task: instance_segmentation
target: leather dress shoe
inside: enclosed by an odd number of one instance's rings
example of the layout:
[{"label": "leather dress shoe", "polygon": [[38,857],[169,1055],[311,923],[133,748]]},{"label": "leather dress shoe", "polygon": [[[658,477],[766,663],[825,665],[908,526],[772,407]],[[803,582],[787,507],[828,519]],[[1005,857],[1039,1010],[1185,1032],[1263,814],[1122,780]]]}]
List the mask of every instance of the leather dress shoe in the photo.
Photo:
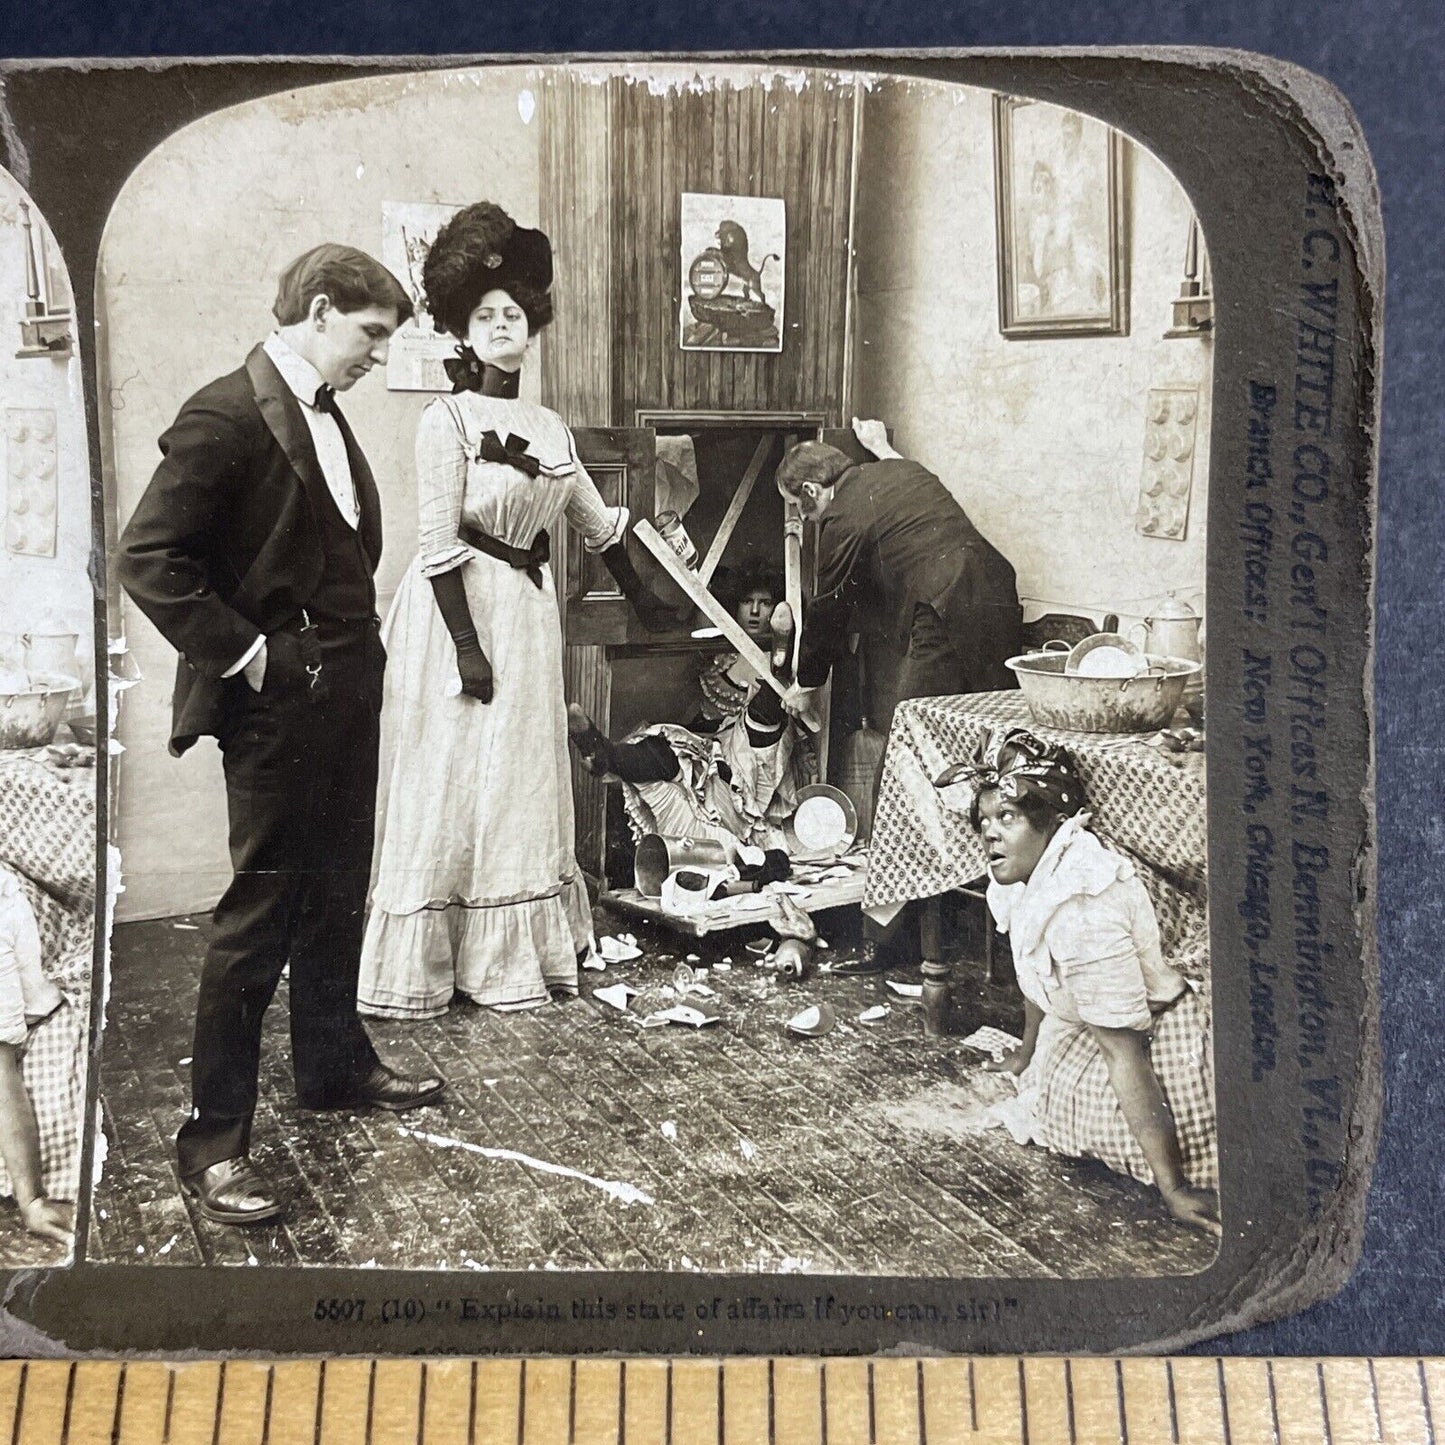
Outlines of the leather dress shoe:
[{"label": "leather dress shoe", "polygon": [[856,958],[841,961],[833,964],[830,971],[835,975],[851,977],[856,976],[870,976],[885,973],[885,965],[878,955],[876,947],[866,942]]},{"label": "leather dress shoe", "polygon": [[378,1063],[357,1085],[356,1104],[361,1107],[377,1107],[396,1112],[400,1112],[432,1103],[444,1093],[446,1086],[445,1080],[437,1076],[415,1077],[400,1074],[384,1064]]},{"label": "leather dress shoe", "polygon": [[432,1103],[442,1095],[446,1088],[445,1080],[436,1076],[417,1078],[400,1074],[379,1062],[372,1070],[360,1078],[351,1089],[326,1096],[297,1097],[299,1108],[314,1112],[321,1112],[377,1108],[399,1112]]},{"label": "leather dress shoe", "polygon": [[220,1224],[242,1226],[259,1224],[279,1217],[284,1210],[270,1183],[247,1156],[238,1156],[212,1165],[199,1173],[182,1180],[182,1188],[205,1218]]}]

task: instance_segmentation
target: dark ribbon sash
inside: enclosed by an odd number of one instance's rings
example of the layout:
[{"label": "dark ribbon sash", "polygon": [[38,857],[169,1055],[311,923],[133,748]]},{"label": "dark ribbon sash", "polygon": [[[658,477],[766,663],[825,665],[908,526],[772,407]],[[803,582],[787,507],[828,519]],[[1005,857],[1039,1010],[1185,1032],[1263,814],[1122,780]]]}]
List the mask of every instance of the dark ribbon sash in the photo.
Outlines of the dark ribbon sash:
[{"label": "dark ribbon sash", "polygon": [[550,560],[550,535],[545,529],[537,534],[529,548],[511,546],[465,522],[459,528],[459,537],[465,544],[518,570],[525,570],[535,586],[541,588],[543,583],[541,567]]}]

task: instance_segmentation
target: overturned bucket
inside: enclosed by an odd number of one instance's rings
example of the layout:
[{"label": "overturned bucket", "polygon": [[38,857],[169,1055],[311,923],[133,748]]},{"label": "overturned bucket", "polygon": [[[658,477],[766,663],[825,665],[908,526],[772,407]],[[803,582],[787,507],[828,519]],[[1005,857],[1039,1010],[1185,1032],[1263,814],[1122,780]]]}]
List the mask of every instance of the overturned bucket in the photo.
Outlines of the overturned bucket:
[{"label": "overturned bucket", "polygon": [[661,898],[663,884],[670,874],[679,869],[715,872],[727,870],[729,866],[727,854],[722,844],[714,840],[686,837],[670,837],[658,834],[647,834],[637,843],[634,866],[635,885],[639,893],[646,897]]}]

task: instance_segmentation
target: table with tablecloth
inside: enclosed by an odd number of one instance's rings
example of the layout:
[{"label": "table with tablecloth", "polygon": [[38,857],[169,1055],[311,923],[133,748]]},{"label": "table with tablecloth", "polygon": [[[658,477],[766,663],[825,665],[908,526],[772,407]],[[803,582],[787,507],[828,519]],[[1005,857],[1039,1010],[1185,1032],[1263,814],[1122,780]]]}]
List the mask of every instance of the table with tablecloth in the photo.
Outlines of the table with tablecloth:
[{"label": "table with tablecloth", "polygon": [[1093,832],[1135,862],[1157,912],[1165,958],[1196,983],[1208,980],[1205,777],[1202,754],[1189,754],[1176,761],[1144,738],[1068,731],[1035,724],[1021,693],[1012,691],[909,700],[899,705],[893,718],[875,812],[863,908],[875,920],[888,923],[907,902],[939,896],[977,881],[986,871],[986,852],[968,817],[966,788],[937,789],[933,782],[949,765],[972,760],[986,732],[1025,726],[1043,740],[1065,746],[1074,758],[1089,799]]},{"label": "table with tablecloth", "polygon": [[[96,769],[58,767],[42,751],[0,751],[0,865],[16,876],[36,918],[44,971],[63,993],[66,1005],[42,1023],[32,1027],[22,1069],[39,1124],[45,1190],[55,1197],[75,1198],[84,1102],[86,1042],[95,920],[96,826]],[[0,1194],[9,1194],[11,1183],[0,1165]]]}]

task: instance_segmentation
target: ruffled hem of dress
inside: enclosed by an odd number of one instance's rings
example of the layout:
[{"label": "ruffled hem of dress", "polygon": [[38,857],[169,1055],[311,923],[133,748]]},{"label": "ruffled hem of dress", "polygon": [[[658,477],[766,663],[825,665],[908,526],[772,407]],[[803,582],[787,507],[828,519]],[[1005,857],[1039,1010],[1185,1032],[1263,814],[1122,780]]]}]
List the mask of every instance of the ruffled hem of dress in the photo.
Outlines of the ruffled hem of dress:
[{"label": "ruffled hem of dress", "polygon": [[445,1014],[456,992],[480,1005],[506,1011],[545,1005],[554,990],[577,994],[579,957],[587,952],[591,936],[590,912],[578,904],[576,885],[556,895],[501,906],[473,907],[456,904],[401,914],[376,908],[368,921],[357,1010],[368,1016],[423,1020]]}]

